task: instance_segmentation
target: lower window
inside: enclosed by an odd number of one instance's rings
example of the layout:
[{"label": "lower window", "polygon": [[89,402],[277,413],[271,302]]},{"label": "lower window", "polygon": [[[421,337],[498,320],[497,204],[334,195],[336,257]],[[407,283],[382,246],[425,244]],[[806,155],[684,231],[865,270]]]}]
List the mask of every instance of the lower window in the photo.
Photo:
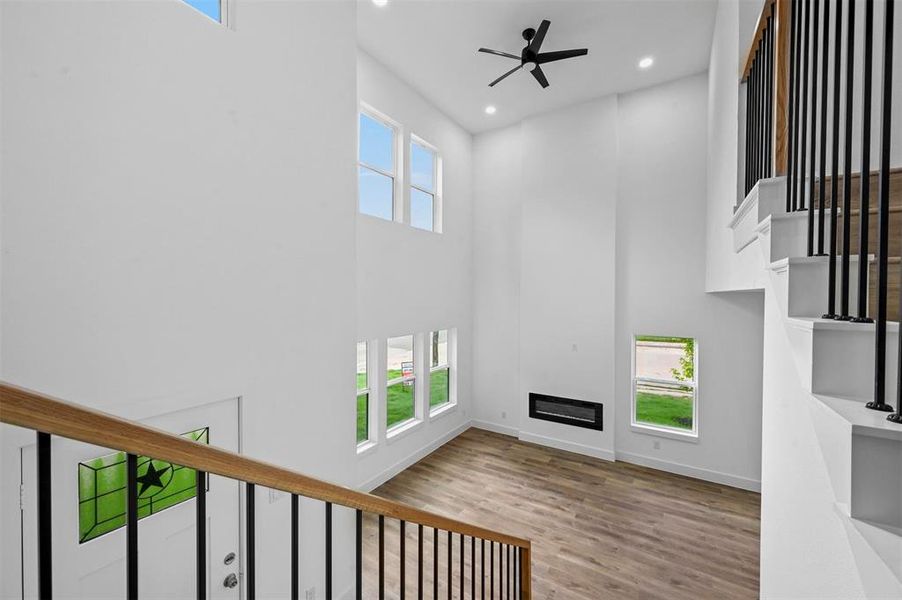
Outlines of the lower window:
[{"label": "lower window", "polygon": [[643,335],[638,335],[634,337],[633,358],[633,425],[693,436],[697,435],[697,344],[695,338]]},{"label": "lower window", "polygon": [[357,362],[356,383],[357,387],[356,406],[357,413],[356,438],[358,444],[365,442],[369,439],[369,395],[368,372],[367,368],[368,360],[368,350],[366,342],[357,342]]},{"label": "lower window", "polygon": [[414,335],[388,338],[387,343],[386,409],[388,429],[412,419],[416,416],[415,403],[415,392],[416,384],[414,354]]},{"label": "lower window", "polygon": [[430,393],[429,400],[430,408],[437,407],[447,404],[451,401],[450,388],[450,369],[448,357],[448,330],[430,331]]}]

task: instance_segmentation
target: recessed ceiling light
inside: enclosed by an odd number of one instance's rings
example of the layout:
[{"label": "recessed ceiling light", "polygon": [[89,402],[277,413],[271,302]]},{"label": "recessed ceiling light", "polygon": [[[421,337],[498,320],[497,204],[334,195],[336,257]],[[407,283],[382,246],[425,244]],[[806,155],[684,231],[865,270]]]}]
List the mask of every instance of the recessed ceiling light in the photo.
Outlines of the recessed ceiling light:
[{"label": "recessed ceiling light", "polygon": [[496,107],[492,105],[490,105],[485,107],[485,113],[491,115],[495,114],[496,112]]},{"label": "recessed ceiling light", "polygon": [[379,7],[383,7],[387,5],[388,0],[372,0],[373,4],[374,4]]},{"label": "recessed ceiling light", "polygon": [[638,65],[640,69],[647,69],[651,67],[654,63],[654,58],[650,56],[642,58],[639,62]]}]

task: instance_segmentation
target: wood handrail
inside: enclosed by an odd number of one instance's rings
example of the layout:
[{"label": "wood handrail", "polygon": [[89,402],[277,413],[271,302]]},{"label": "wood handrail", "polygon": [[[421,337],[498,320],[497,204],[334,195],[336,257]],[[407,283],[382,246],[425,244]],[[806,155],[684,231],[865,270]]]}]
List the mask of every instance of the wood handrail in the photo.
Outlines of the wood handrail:
[{"label": "wood handrail", "polygon": [[765,0],[756,25],[755,33],[747,50],[740,72],[740,81],[745,81],[748,77],[755,59],[755,54],[759,44],[765,32],[768,17],[774,14],[774,6],[777,0]]},{"label": "wood handrail", "polygon": [[465,535],[523,548],[524,565],[528,565],[531,544],[529,540],[459,521],[390,500],[311,477],[267,463],[99,411],[83,407],[0,381],[0,422],[142,456],[148,456],[182,466],[347,507]]}]

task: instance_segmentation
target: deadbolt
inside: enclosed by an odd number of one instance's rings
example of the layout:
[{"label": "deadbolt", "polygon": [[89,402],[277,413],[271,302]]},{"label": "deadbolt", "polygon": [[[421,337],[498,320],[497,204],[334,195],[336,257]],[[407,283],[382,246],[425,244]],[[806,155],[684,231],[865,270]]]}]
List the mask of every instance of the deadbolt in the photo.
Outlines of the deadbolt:
[{"label": "deadbolt", "polygon": [[236,557],[236,555],[234,552],[230,552],[224,557],[224,561],[223,561],[225,565],[229,565],[233,563]]},{"label": "deadbolt", "polygon": [[224,587],[231,589],[236,587],[238,584],[238,579],[235,573],[229,573],[226,577],[223,582]]}]

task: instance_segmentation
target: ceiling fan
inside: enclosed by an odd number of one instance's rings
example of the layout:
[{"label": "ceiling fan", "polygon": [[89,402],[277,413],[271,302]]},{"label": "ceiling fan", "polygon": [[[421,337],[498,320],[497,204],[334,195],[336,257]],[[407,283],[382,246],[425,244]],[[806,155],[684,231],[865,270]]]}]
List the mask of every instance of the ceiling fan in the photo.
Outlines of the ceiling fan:
[{"label": "ceiling fan", "polygon": [[528,42],[523,49],[519,57],[513,54],[486,48],[479,48],[479,52],[491,54],[521,61],[520,64],[491,82],[488,87],[492,87],[518,70],[522,70],[530,72],[543,88],[547,88],[549,83],[540,65],[552,62],[585,55],[589,52],[586,48],[546,52],[539,52],[551,22],[544,19],[537,29],[526,28],[522,33],[522,38]]}]

